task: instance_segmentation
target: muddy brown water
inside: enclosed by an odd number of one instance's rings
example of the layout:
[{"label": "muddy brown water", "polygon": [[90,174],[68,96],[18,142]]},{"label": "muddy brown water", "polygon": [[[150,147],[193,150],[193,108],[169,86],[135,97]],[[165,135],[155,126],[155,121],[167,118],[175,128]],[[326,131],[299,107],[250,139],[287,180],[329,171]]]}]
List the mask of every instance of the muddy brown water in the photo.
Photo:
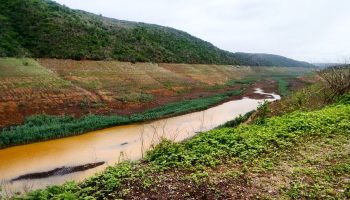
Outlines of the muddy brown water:
[{"label": "muddy brown water", "polygon": [[[3,191],[9,195],[17,191],[26,191],[43,187],[55,184],[61,184],[69,180],[80,181],[101,171],[107,167],[123,160],[129,159],[133,160],[140,159],[149,148],[159,142],[160,138],[164,137],[176,141],[182,141],[195,135],[199,132],[209,130],[250,111],[256,109],[263,99],[256,99],[244,98],[240,100],[234,100],[202,111],[150,122],[119,126],[91,132],[82,135],[60,139],[7,148],[0,151],[0,179]],[[280,96],[273,93],[265,93],[260,89],[257,88],[254,93],[265,94],[268,101],[280,100]],[[72,170],[67,172],[65,169],[83,169],[82,171]],[[94,165],[94,163],[105,163],[100,165]],[[65,171],[65,173],[52,173],[57,172]],[[40,174],[35,178],[34,174]],[[44,177],[43,174],[49,174]],[[23,177],[29,177],[24,180]]]}]

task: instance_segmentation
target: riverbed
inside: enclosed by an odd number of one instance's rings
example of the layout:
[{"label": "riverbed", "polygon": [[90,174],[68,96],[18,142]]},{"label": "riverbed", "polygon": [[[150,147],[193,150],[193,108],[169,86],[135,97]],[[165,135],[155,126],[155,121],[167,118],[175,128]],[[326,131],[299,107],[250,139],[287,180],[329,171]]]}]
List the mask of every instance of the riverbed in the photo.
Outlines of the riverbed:
[{"label": "riverbed", "polygon": [[[191,113],[183,115],[155,121],[114,127],[87,133],[82,135],[19,146],[9,148],[0,150],[0,182],[3,186],[3,191],[10,195],[14,192],[19,191],[26,191],[56,184],[61,184],[69,180],[80,181],[103,170],[108,166],[113,165],[124,160],[134,160],[141,159],[145,154],[145,152],[160,142],[163,137],[178,142],[192,137],[201,132],[210,130],[226,122],[257,108],[265,99],[260,99],[242,98],[244,99],[230,101],[203,111]],[[264,94],[267,101],[279,100],[280,96],[274,93],[264,93],[261,89],[257,88],[254,93]]]}]

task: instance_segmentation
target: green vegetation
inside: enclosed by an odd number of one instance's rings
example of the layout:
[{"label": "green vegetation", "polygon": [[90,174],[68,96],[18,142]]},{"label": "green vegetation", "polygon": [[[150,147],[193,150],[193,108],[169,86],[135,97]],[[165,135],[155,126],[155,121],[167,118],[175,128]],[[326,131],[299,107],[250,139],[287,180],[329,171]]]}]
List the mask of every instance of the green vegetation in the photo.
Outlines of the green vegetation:
[{"label": "green vegetation", "polygon": [[[350,162],[348,154],[350,141],[349,133],[343,133],[335,132],[330,135],[317,135],[305,137],[293,146],[284,151],[266,155],[259,158],[249,165],[248,170],[251,173],[250,178],[254,178],[257,184],[263,192],[266,187],[265,193],[260,193],[259,197],[264,197],[264,199],[349,199],[350,189],[348,181],[349,173],[348,169]],[[274,175],[278,176],[277,180],[265,181]]]},{"label": "green vegetation", "polygon": [[222,158],[229,157],[237,157],[244,160],[251,159],[260,154],[276,150],[280,150],[292,146],[299,137],[304,137],[310,135],[320,135],[324,136],[336,132],[343,132],[345,135],[350,128],[349,118],[350,114],[350,105],[334,105],[321,110],[307,113],[303,112],[295,112],[285,116],[267,119],[265,123],[258,125],[240,126],[234,129],[230,128],[221,129],[203,133],[187,142],[179,143],[164,142],[147,154],[146,160],[152,163],[165,167],[180,167],[203,166],[215,166],[222,162]]},{"label": "green vegetation", "polygon": [[170,28],[148,24],[116,20],[103,17],[82,11],[73,10],[52,1],[44,0],[6,0],[1,3],[0,8],[2,11],[0,19],[7,27],[1,30],[0,47],[0,56],[22,56],[60,58],[85,59],[101,60],[106,59],[114,59],[124,61],[140,62],[197,63],[215,63],[238,64],[232,53],[223,51],[204,41],[194,37],[184,32]]},{"label": "green vegetation", "polygon": [[218,126],[217,129],[226,128],[234,128],[238,126],[248,120],[251,115],[256,111],[254,110],[249,112],[248,112],[242,116],[243,115],[240,115],[236,118],[223,124],[223,125]]},{"label": "green vegetation", "polygon": [[[346,199],[350,197],[349,173],[350,127],[350,95],[348,90],[344,95],[339,95],[331,101],[325,102],[327,96],[333,89],[326,84],[316,84],[299,91],[272,105],[265,103],[261,105],[249,124],[240,124],[247,116],[240,117],[221,128],[199,134],[193,138],[180,143],[164,140],[147,153],[145,159],[137,162],[124,162],[108,169],[80,183],[70,182],[60,186],[53,186],[32,192],[23,197],[16,197],[15,199],[111,199],[137,197],[156,197],[160,194],[172,198],[210,197],[212,199],[234,197],[240,198],[287,199]],[[192,102],[185,102],[182,107],[180,103],[164,108],[163,115],[172,114],[171,110],[181,107],[185,109],[187,104]],[[46,119],[31,119],[32,123],[40,123],[47,124]],[[311,102],[315,107],[305,106]],[[275,109],[282,110],[276,114]],[[269,113],[274,116],[268,119]],[[164,184],[169,188],[164,190]],[[234,95],[230,93],[225,95]]]},{"label": "green vegetation", "polygon": [[[285,198],[290,199],[329,198],[344,199],[349,198],[349,186],[346,182],[349,172],[349,156],[341,150],[349,144],[350,116],[350,95],[346,95],[336,103],[319,110],[309,112],[299,111],[277,117],[270,118],[259,124],[241,125],[235,128],[224,128],[202,133],[191,139],[181,143],[175,143],[165,140],[148,153],[144,161],[133,163],[126,162],[109,168],[105,171],[79,184],[72,182],[67,183],[62,186],[52,186],[42,190],[38,190],[27,195],[24,199],[91,199],[126,198],[130,195],[152,194],[153,190],[161,189],[167,176],[176,181],[169,184],[182,187],[178,182],[186,181],[185,192],[179,194],[185,196],[198,195],[202,193],[216,195],[212,198],[224,198],[225,193],[234,192],[230,195],[237,195],[236,190],[244,191],[255,186],[248,183],[253,180],[257,184],[252,193],[240,195],[252,195],[256,197]],[[290,185],[281,181],[274,185],[274,180],[266,182],[265,177],[269,180],[277,174],[291,180]],[[321,153],[322,157],[314,156],[319,151],[333,152],[338,154],[329,154]],[[291,164],[292,176],[288,175],[290,169],[284,169],[286,163]],[[265,187],[277,189],[277,193],[268,193]],[[200,187],[201,193],[191,193]],[[192,184],[193,189],[188,189],[187,184]],[[174,195],[173,193],[161,194],[164,195]],[[336,190],[343,190],[337,193]],[[229,184],[221,187],[225,183]]]},{"label": "green vegetation", "polygon": [[150,94],[147,94],[142,92],[140,93],[129,93],[123,94],[123,96],[119,99],[123,102],[148,102],[154,99],[154,96]]},{"label": "green vegetation", "polygon": [[0,134],[0,148],[4,148],[10,146],[30,143],[38,141],[53,139],[81,134],[86,132],[119,125],[163,118],[183,114],[190,112],[202,110],[218,103],[222,102],[232,96],[239,95],[241,91],[233,91],[204,98],[189,100],[185,100],[148,110],[142,113],[129,116],[124,116],[112,115],[108,116],[92,115],[88,115],[78,119],[68,116],[56,116],[40,115],[28,117],[25,121],[23,125],[16,126],[4,129]]},{"label": "green vegetation", "polygon": [[72,85],[69,81],[62,79],[54,74],[49,70],[41,65],[33,59],[23,58],[19,59],[15,58],[0,58],[0,67],[1,71],[0,76],[0,84],[5,84],[9,82],[7,79],[14,80],[14,81],[7,85],[4,89],[9,89],[10,87],[17,88],[34,88],[57,89],[64,89],[69,87]]},{"label": "green vegetation", "polygon": [[255,118],[254,122],[257,124],[264,124],[268,116],[268,114],[270,111],[268,103],[269,102],[265,100],[264,102],[259,105],[256,113],[260,114]]},{"label": "green vegetation", "polygon": [[293,60],[282,56],[267,54],[260,54],[240,53],[236,53],[237,57],[237,58],[242,65],[261,66],[277,66],[294,67],[307,66],[312,67],[312,65],[306,62],[302,62]]},{"label": "green vegetation", "polygon": [[216,95],[206,98],[202,98],[190,100],[184,100],[180,102],[168,104],[164,106],[146,111],[140,114],[136,114],[130,117],[135,121],[140,121],[152,119],[157,119],[165,117],[168,117],[181,114],[188,112],[190,112],[202,110],[209,108],[209,106],[211,106],[223,101],[228,98],[234,96],[240,95],[242,91],[233,91],[229,92],[226,92],[222,94]]},{"label": "green vegetation", "polygon": [[3,0],[0,5],[1,12],[0,17],[0,57],[32,57],[43,58],[82,59],[98,60],[113,59],[122,61],[141,62],[172,63],[240,64],[257,66],[299,66],[310,67],[310,64],[280,57],[258,55],[263,60],[251,59],[247,59],[240,54],[236,54],[221,50],[209,43],[181,31],[166,27],[156,25],[116,20],[77,10],[73,10],[49,0]]},{"label": "green vegetation", "polygon": [[283,96],[287,96],[289,92],[288,87],[288,81],[285,79],[278,79],[278,85],[279,91],[282,97]]}]

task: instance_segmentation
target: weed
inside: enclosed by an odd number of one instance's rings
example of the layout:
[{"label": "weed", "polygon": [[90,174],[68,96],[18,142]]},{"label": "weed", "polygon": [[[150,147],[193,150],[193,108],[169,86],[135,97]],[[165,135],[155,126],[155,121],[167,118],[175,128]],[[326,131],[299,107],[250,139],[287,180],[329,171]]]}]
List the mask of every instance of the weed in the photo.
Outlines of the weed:
[{"label": "weed", "polygon": [[228,127],[232,128],[236,127],[241,124],[248,120],[251,115],[256,111],[254,110],[249,112],[248,112],[242,116],[243,115],[240,115],[236,118],[233,120],[227,122],[222,125],[218,126],[217,129],[224,128],[230,128]]},{"label": "weed", "polygon": [[202,183],[206,181],[208,176],[210,175],[207,172],[203,171],[204,172],[199,171],[197,172],[191,173],[191,174],[183,178],[186,180],[189,180],[194,182],[196,185],[197,183],[197,185]]},{"label": "weed", "polygon": [[264,102],[259,104],[257,111],[258,111],[256,115],[258,116],[255,122],[257,124],[261,124],[265,123],[267,116],[270,111],[270,110],[268,106],[268,101],[265,100]]}]

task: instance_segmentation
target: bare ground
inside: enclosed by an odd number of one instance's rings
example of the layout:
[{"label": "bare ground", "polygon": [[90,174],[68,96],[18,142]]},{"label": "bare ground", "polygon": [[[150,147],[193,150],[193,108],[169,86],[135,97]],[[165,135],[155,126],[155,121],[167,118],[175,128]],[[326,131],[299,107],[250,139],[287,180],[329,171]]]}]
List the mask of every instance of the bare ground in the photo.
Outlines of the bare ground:
[{"label": "bare ground", "polygon": [[[206,97],[224,92],[244,89],[242,94],[226,100],[238,99],[243,97],[262,98],[261,95],[254,94],[254,88],[259,87],[268,92],[278,92],[277,82],[270,80],[259,81],[251,85],[236,84],[229,86],[227,82],[233,80],[241,80],[256,73],[262,73],[261,69],[257,72],[249,67],[206,65],[164,64],[140,63],[135,64],[109,61],[81,61],[46,59],[35,60],[31,59],[2,59],[0,63],[0,68],[3,73],[0,77],[0,128],[23,123],[24,119],[29,116],[39,114],[83,116],[87,114],[112,114],[129,115],[177,101]],[[303,85],[305,82],[295,78],[292,84]],[[262,68],[264,73],[272,73],[277,69]],[[286,69],[279,69],[278,73],[287,73]]]}]

